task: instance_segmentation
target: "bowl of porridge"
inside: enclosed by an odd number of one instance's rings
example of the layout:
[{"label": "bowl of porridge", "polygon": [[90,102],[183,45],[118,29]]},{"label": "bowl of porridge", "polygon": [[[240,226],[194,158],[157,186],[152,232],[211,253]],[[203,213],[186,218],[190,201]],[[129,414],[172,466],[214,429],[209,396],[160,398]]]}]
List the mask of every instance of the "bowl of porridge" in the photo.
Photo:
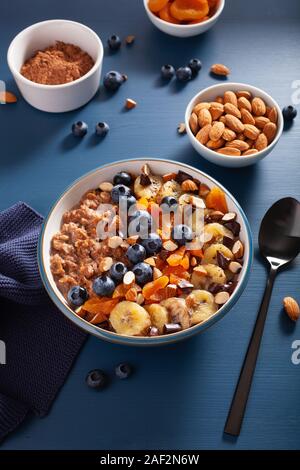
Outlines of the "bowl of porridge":
[{"label": "bowl of porridge", "polygon": [[159,159],[146,158],[122,161],[100,167],[77,180],[65,191],[52,208],[43,226],[39,244],[39,264],[41,276],[50,297],[63,314],[85,331],[105,340],[121,344],[136,345],[165,344],[187,338],[208,328],[230,311],[246,286],[252,263],[252,236],[246,216],[233,196],[215,180],[197,169],[181,163]]}]

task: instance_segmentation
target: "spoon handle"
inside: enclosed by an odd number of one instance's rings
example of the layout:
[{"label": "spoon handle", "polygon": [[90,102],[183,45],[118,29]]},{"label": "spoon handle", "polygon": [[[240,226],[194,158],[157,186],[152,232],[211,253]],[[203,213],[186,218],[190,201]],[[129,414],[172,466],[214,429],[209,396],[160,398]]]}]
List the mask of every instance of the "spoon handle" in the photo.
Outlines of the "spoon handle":
[{"label": "spoon handle", "polygon": [[251,386],[262,337],[270,300],[273,288],[274,280],[278,269],[272,266],[269,275],[263,298],[252,335],[240,374],[225,426],[224,431],[226,433],[235,436],[239,436],[244,416],[246,406]]}]

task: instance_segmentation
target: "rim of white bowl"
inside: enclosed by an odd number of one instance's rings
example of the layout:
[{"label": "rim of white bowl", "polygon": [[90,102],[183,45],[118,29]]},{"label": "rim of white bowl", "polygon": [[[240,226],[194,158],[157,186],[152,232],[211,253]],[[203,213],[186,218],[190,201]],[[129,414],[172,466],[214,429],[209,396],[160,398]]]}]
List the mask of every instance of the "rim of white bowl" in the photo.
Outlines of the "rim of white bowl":
[{"label": "rim of white bowl", "polygon": [[[24,83],[29,84],[36,88],[45,89],[56,89],[67,88],[79,83],[83,81],[93,74],[94,72],[100,65],[104,55],[104,50],[102,42],[100,38],[97,33],[87,26],[81,23],[74,21],[70,20],[58,19],[54,19],[50,20],[47,20],[36,23],[27,27],[18,33],[11,42],[8,49],[7,56],[7,61],[11,72],[17,76],[19,80],[23,81]],[[43,25],[50,23],[68,23],[73,24],[77,26],[90,32],[95,39],[98,44],[99,48],[96,61],[93,66],[86,74],[79,78],[71,82],[66,83],[62,84],[53,85],[43,84],[37,83],[28,79],[21,74],[19,70],[12,64],[13,49],[17,40],[25,33],[30,30],[39,29]]]},{"label": "rim of white bowl", "polygon": [[[119,160],[115,162],[102,165],[86,173],[70,184],[64,192],[60,195],[52,206],[43,224],[38,243],[38,265],[41,278],[50,298],[63,314],[80,328],[89,333],[107,341],[126,345],[141,346],[154,344],[161,345],[166,344],[190,337],[205,330],[215,323],[223,318],[236,303],[246,287],[250,275],[253,258],[253,240],[250,225],[246,216],[243,210],[238,202],[230,192],[221,184],[213,178],[204,172],[190,165],[172,160],[149,157],[143,157],[141,158]],[[187,329],[168,335],[162,335],[155,337],[144,337],[121,335],[114,332],[108,331],[90,323],[77,315],[55,292],[46,271],[44,256],[44,236],[50,217],[62,198],[72,189],[79,184],[88,176],[108,166],[117,166],[131,161],[142,162],[162,162],[175,164],[183,169],[195,171],[206,177],[211,183],[216,185],[223,190],[236,207],[239,214],[245,225],[245,235],[248,248],[248,257],[246,261],[246,266],[234,292],[226,304],[221,307],[213,316],[203,323],[197,324]]]},{"label": "rim of white bowl", "polygon": [[[185,117],[185,122],[187,131],[189,138],[211,155],[220,157],[220,159],[237,162],[237,160],[243,161],[251,159],[253,160],[258,159],[266,150],[271,151],[277,143],[282,135],[284,124],[282,113],[279,105],[276,100],[263,90],[253,85],[236,82],[225,82],[210,86],[202,90],[193,97],[189,102],[186,108]],[[216,89],[222,88],[227,85],[230,91],[231,87],[238,87],[242,90],[249,91],[253,94],[255,90],[265,96],[268,101],[277,109],[278,115],[278,127],[276,136],[272,142],[264,149],[252,155],[231,156],[217,153],[216,151],[210,149],[197,140],[190,128],[189,123],[189,119],[193,108],[201,96],[207,92]],[[217,92],[215,96],[219,96]],[[203,154],[200,155],[206,158]]]},{"label": "rim of white bowl", "polygon": [[148,4],[149,0],[143,0],[144,2],[144,6],[150,16],[152,17],[160,23],[166,25],[170,25],[171,27],[183,29],[196,29],[201,25],[206,25],[212,23],[222,12],[224,8],[225,4],[225,0],[220,0],[220,4],[219,4],[218,8],[212,17],[205,21],[193,24],[176,24],[168,22],[155,15],[149,8]]}]

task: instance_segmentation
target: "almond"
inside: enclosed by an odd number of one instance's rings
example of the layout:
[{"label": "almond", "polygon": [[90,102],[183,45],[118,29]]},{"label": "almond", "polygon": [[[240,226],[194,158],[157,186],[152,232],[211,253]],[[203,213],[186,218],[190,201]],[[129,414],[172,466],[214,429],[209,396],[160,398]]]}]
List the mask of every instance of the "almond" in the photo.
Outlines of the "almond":
[{"label": "almond", "polygon": [[224,112],[224,108],[223,104],[222,104],[215,102],[213,103],[212,103],[210,108],[209,111],[213,120],[218,120],[222,115]]},{"label": "almond", "polygon": [[170,181],[175,179],[177,175],[177,173],[171,173],[173,172],[169,173],[168,173],[164,175],[163,176],[162,178],[164,182]]},{"label": "almond", "polygon": [[255,142],[255,146],[254,147],[259,151],[263,150],[264,149],[268,146],[268,140],[265,134],[263,133],[261,133],[258,137]]},{"label": "almond", "polygon": [[291,320],[296,321],[299,319],[300,315],[300,310],[299,306],[297,302],[294,298],[290,297],[285,297],[283,300],[284,309]]},{"label": "almond", "polygon": [[146,259],[143,261],[153,267],[157,266],[156,265],[156,261],[154,257],[151,257]]},{"label": "almond", "polygon": [[228,102],[224,106],[224,110],[226,114],[230,114],[240,119],[241,119],[241,113],[239,109],[234,105],[233,104]]},{"label": "almond", "polygon": [[131,271],[127,271],[123,278],[123,282],[125,285],[129,285],[133,284],[133,283],[135,280],[135,274]]},{"label": "almond", "polygon": [[210,189],[206,184],[202,183],[201,182],[199,189],[199,196],[201,197],[205,197],[209,194],[210,190]]},{"label": "almond", "polygon": [[230,103],[236,107],[238,106],[237,98],[236,94],[232,91],[226,91],[224,94],[224,104],[229,103]]},{"label": "almond", "polygon": [[264,116],[257,116],[259,117],[255,117],[255,126],[260,129],[263,129],[266,124],[271,121],[266,117]]},{"label": "almond", "polygon": [[224,115],[222,115],[219,119],[219,121],[224,123],[225,125],[226,123],[226,119]]},{"label": "almond", "polygon": [[224,147],[218,150],[217,149],[217,153],[224,154],[222,155],[236,156],[240,156],[241,154],[240,150],[237,149],[232,147]]},{"label": "almond", "polygon": [[215,303],[219,305],[223,305],[224,304],[229,300],[230,296],[229,292],[223,291],[216,294],[215,299]]},{"label": "almond", "polygon": [[221,122],[216,122],[212,127],[210,131],[209,136],[210,140],[216,141],[220,140],[225,129],[225,125]]},{"label": "almond", "polygon": [[153,270],[153,280],[155,280],[161,277],[163,274],[158,268],[154,267]]},{"label": "almond", "polygon": [[253,155],[259,152],[258,151],[257,149],[250,149],[244,152],[243,153],[242,155],[246,156],[249,155]]},{"label": "almond", "polygon": [[256,127],[253,125],[249,124],[245,124],[244,129],[244,135],[250,139],[252,140],[256,140],[258,137],[260,133],[260,130]]},{"label": "almond", "polygon": [[212,122],[212,118],[211,114],[208,109],[204,108],[200,110],[198,116],[198,121],[200,128],[202,128],[206,126],[207,124],[211,124]]},{"label": "almond", "polygon": [[198,186],[197,185],[193,180],[189,179],[184,181],[183,181],[181,185],[181,189],[184,191],[191,192],[193,192],[198,190]]},{"label": "almond", "polygon": [[182,134],[181,135],[186,133],[186,128],[185,123],[180,123],[179,125],[178,123],[177,130],[178,134]]},{"label": "almond", "polygon": [[275,123],[271,122],[270,122],[266,124],[263,129],[263,132],[266,136],[269,144],[273,141],[275,136],[277,132],[277,126]]},{"label": "almond", "polygon": [[211,67],[211,71],[212,73],[217,75],[228,76],[230,73],[230,69],[226,66],[223,64],[213,64]]},{"label": "almond", "polygon": [[245,109],[249,111],[250,112],[252,111],[252,107],[251,103],[248,99],[244,97],[240,97],[239,99],[238,97],[238,108],[241,109]]},{"label": "almond", "polygon": [[242,265],[239,263],[235,261],[231,261],[229,265],[229,269],[232,273],[236,274],[240,273],[240,272],[242,269]]},{"label": "almond", "polygon": [[245,138],[244,133],[238,133],[236,138],[237,140],[246,141],[246,136]]},{"label": "almond", "polygon": [[253,114],[257,116],[261,116],[265,115],[266,111],[266,106],[264,102],[261,98],[257,97],[254,97],[252,101],[252,108]]},{"label": "almond", "polygon": [[240,110],[241,114],[241,119],[244,124],[248,124],[255,125],[255,120],[251,113],[245,108],[243,108]]},{"label": "almond", "polygon": [[222,96],[217,96],[215,100],[217,102],[221,104],[224,104],[224,100]]},{"label": "almond", "polygon": [[12,92],[6,91],[0,91],[0,103],[3,104],[13,103],[17,102],[17,98]]},{"label": "almond", "polygon": [[136,302],[140,305],[141,305],[143,304],[145,299],[144,298],[144,297],[140,292],[137,296]]},{"label": "almond", "polygon": [[250,101],[252,97],[251,93],[248,91],[244,90],[240,90],[236,92],[236,94],[238,98],[243,97],[244,97]]},{"label": "almond", "polygon": [[196,135],[199,129],[198,118],[197,114],[193,112],[190,117],[189,122],[189,124],[190,128],[194,135]]},{"label": "almond", "polygon": [[202,109],[209,109],[211,105],[211,103],[205,102],[201,102],[199,103],[194,107],[192,112],[198,115],[199,111]]},{"label": "almond", "polygon": [[130,98],[127,98],[125,104],[126,109],[130,110],[136,107],[137,106],[137,102]]},{"label": "almond", "polygon": [[102,191],[111,192],[111,191],[113,187],[112,183],[108,182],[104,182],[99,185],[99,189]]},{"label": "almond", "polygon": [[213,150],[218,149],[224,146],[225,142],[221,137],[220,139],[215,141],[213,140],[209,140],[206,145],[207,145],[207,147]]},{"label": "almond", "polygon": [[226,122],[226,126],[230,128],[232,130],[239,133],[244,131],[244,124],[236,117],[230,114],[226,114],[225,116]]},{"label": "almond", "polygon": [[209,139],[209,134],[212,126],[210,125],[212,124],[208,124],[205,126],[197,133],[196,138],[201,144],[206,145]]},{"label": "almond", "polygon": [[235,139],[236,137],[236,133],[230,129],[229,128],[225,128],[223,134],[222,133],[222,138],[227,141],[231,141]]},{"label": "almond", "polygon": [[238,139],[226,143],[226,147],[235,148],[243,152],[249,149],[249,145],[245,142],[242,140],[236,140]]},{"label": "almond", "polygon": [[137,288],[132,287],[126,292],[125,297],[127,301],[129,301],[136,302],[138,297],[138,293],[136,289]]},{"label": "almond", "polygon": [[[178,247],[176,243],[171,240],[168,240],[163,243],[163,248],[166,250],[172,252],[170,251],[175,251]],[[150,264],[149,262],[148,264]]]},{"label": "almond", "polygon": [[232,252],[236,259],[238,259],[242,257],[244,253],[244,247],[241,241],[239,240],[237,240],[234,244],[232,248]]},{"label": "almond", "polygon": [[118,247],[122,244],[123,240],[122,237],[118,236],[113,236],[108,239],[108,246],[113,249],[117,248]]},{"label": "almond", "polygon": [[268,113],[267,117],[268,117],[270,121],[276,124],[278,120],[278,114],[277,109],[276,107],[272,107]]},{"label": "almond", "polygon": [[174,284],[169,284],[166,288],[166,296],[167,298],[171,298],[176,297],[177,293],[177,286]]},{"label": "almond", "polygon": [[110,257],[106,257],[102,259],[99,265],[100,271],[104,272],[108,271],[111,267],[113,263],[113,259]]}]

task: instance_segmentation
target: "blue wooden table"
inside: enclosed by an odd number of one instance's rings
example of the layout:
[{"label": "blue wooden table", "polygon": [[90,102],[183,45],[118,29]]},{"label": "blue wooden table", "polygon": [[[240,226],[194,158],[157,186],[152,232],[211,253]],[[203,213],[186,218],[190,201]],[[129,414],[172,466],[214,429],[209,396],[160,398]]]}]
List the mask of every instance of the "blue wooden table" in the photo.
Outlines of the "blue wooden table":
[{"label": "blue wooden table", "polygon": [[[136,43],[115,54],[105,53],[103,72],[116,68],[129,76],[128,82],[112,98],[102,90],[89,105],[72,113],[52,115],[37,111],[20,99],[16,105],[0,105],[0,210],[20,200],[26,201],[44,215],[64,188],[76,178],[99,165],[124,158],[147,156],[168,158],[194,165],[216,178],[234,194],[248,215],[256,243],[259,223],[265,211],[275,200],[288,195],[300,198],[300,162],[299,148],[300,115],[291,129],[285,132],[275,150],[261,164],[241,170],[226,169],[209,164],[192,149],[186,136],[180,137],[176,133],[177,124],[182,121],[187,102],[199,90],[216,82],[208,73],[211,63],[223,62],[232,69],[231,80],[250,83],[266,90],[283,106],[291,102],[293,80],[300,80],[299,44],[300,40],[300,2],[296,0],[228,0],[221,20],[214,29],[202,36],[185,40],[168,37],[154,28],[145,15],[141,0],[120,1],[86,0],[82,3],[68,0],[53,0],[47,3],[36,0],[5,0],[1,2],[0,25],[0,79],[6,80],[8,90],[17,91],[6,64],[7,47],[15,34],[26,26],[43,19],[64,18],[80,21],[93,28],[105,42],[109,34],[136,35]],[[278,276],[272,300],[255,377],[241,436],[236,442],[222,435],[223,427],[243,358],[263,292],[266,275],[265,268],[257,256],[247,289],[235,307],[223,320],[201,335],[181,344],[155,349],[134,349],[108,344],[91,337],[79,357],[49,416],[42,420],[32,418],[4,442],[2,449],[232,449],[300,449],[300,367],[291,363],[292,342],[300,337],[300,324],[293,327],[282,313],[281,302],[285,295],[300,296],[299,285],[300,260]],[[88,370],[99,367],[110,371],[119,361],[130,361],[137,370],[129,381],[115,381],[105,392],[95,393],[86,387],[84,378]],[[198,78],[181,88],[175,83],[163,87],[158,76],[163,63],[186,64],[191,57],[199,57],[203,62],[203,69]],[[99,144],[92,136],[93,132],[81,141],[76,141],[69,135],[71,124],[78,119],[86,121],[91,129],[98,120],[106,120],[112,129],[106,139]],[[131,112],[123,112],[123,102],[128,97],[135,99],[139,106]]]}]

